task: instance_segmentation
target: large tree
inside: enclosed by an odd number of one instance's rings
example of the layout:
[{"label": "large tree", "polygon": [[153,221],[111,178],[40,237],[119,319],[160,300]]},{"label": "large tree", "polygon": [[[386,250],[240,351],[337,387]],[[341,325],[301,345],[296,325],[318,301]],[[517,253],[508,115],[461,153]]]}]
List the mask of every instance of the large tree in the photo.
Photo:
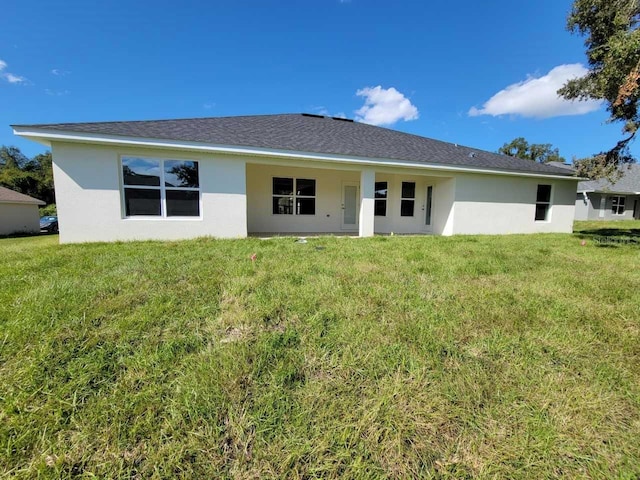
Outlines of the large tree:
[{"label": "large tree", "polygon": [[24,194],[29,195],[42,200],[49,204],[55,203],[51,153],[47,152],[43,154],[36,155],[31,159],[27,158],[18,148],[2,146],[0,149],[0,185],[4,186]]},{"label": "large tree", "polygon": [[593,177],[610,176],[624,164],[636,161],[629,151],[629,145],[636,135],[640,124],[639,108],[640,94],[640,0],[575,0],[567,22],[568,29],[585,37],[585,45],[589,68],[589,73],[584,77],[570,80],[558,93],[568,99],[595,99],[604,101],[610,115],[609,122],[622,122],[623,138],[609,150],[578,163],[579,173]]},{"label": "large tree", "polygon": [[559,150],[556,148],[552,148],[552,144],[529,144],[527,140],[522,137],[518,137],[498,149],[498,153],[510,156],[526,159],[540,163],[545,163],[553,161],[565,163],[565,159],[559,155]]}]

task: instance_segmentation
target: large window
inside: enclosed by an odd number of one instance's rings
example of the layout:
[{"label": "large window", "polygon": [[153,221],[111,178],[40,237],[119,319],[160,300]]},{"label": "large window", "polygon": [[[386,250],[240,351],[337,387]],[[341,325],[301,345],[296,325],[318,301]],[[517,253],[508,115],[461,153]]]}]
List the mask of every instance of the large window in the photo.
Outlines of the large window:
[{"label": "large window", "polygon": [[612,199],[612,214],[615,215],[623,215],[625,211],[625,203],[626,197],[624,196],[613,196]]},{"label": "large window", "polygon": [[551,185],[538,185],[537,188],[536,202],[535,213],[535,221],[549,221],[549,213],[551,205]]},{"label": "large window", "polygon": [[198,162],[194,161],[152,159],[133,157],[122,157],[122,178],[125,216],[196,217],[200,216],[200,198]]},{"label": "large window", "polygon": [[375,216],[386,216],[387,203],[388,191],[388,186],[387,182],[375,182],[375,190],[374,213]]},{"label": "large window", "polygon": [[401,199],[401,216],[414,216],[415,198],[415,182],[402,182]]},{"label": "large window", "polygon": [[316,179],[309,179],[278,177],[273,177],[273,183],[272,206],[272,214],[293,215],[315,215],[316,187]]}]

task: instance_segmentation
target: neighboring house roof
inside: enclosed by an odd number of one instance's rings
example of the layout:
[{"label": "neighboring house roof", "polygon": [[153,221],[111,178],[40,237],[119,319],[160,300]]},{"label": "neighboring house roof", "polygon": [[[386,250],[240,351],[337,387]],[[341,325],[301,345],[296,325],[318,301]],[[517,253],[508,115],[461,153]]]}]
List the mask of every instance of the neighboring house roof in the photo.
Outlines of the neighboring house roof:
[{"label": "neighboring house roof", "polygon": [[16,203],[25,204],[46,205],[43,201],[15,191],[5,187],[0,186],[0,203]]},{"label": "neighboring house roof", "polygon": [[527,160],[511,157],[344,119],[306,114],[278,114],[270,115],[202,118],[168,120],[24,125],[13,125],[17,130],[24,130],[86,134],[97,136],[115,136],[200,143],[211,145],[253,147],[272,150],[339,155],[400,161],[421,164],[436,164],[548,175],[572,176],[573,172],[566,169],[537,163]]},{"label": "neighboring house roof", "polygon": [[570,170],[573,172],[575,172],[573,165],[558,161],[552,161],[550,162],[546,162],[545,164],[547,165],[565,169]]},{"label": "neighboring house roof", "polygon": [[614,183],[605,178],[597,180],[579,182],[578,187],[578,192],[607,192],[633,194],[640,194],[640,165],[636,164],[632,164],[622,168],[623,176]]}]

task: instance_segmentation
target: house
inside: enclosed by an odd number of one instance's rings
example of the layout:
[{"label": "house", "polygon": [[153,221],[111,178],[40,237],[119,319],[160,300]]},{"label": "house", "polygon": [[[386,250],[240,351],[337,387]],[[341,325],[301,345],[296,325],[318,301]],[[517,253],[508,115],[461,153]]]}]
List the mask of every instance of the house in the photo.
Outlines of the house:
[{"label": "house", "polygon": [[5,187],[0,186],[0,235],[9,235],[19,233],[40,233],[39,220],[39,213],[38,206],[44,206],[45,202],[20,193]]},{"label": "house", "polygon": [[51,146],[61,242],[79,242],[154,239],[180,239],[204,236],[235,238],[249,235],[340,233],[366,237],[375,233],[424,234],[498,234],[572,231],[577,180],[568,170],[356,122],[347,119],[308,114],[269,115],[142,121],[61,124],[13,125],[16,134]]},{"label": "house", "polygon": [[576,220],[623,220],[640,219],[640,165],[632,164],[623,168],[623,176],[613,183],[606,179],[602,179],[591,181],[584,181],[579,183],[575,207]]}]

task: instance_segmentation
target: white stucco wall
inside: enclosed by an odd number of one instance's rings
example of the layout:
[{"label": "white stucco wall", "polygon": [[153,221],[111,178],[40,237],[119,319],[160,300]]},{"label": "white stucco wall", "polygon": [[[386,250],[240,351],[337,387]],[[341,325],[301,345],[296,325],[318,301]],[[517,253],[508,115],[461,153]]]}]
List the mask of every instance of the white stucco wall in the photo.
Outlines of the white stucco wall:
[{"label": "white stucco wall", "polygon": [[[226,157],[204,153],[72,143],[52,143],[53,165],[60,236],[60,243],[104,241],[160,239],[167,240],[210,236],[229,238],[246,236],[245,161],[238,157]],[[201,216],[197,218],[125,218],[121,200],[120,167],[119,158],[124,155],[166,159],[195,160],[199,162],[199,169],[201,200]]]},{"label": "white stucco wall", "polygon": [[[358,228],[342,228],[342,189],[344,183],[360,183],[360,172],[355,170],[350,171],[315,168],[305,168],[277,165],[247,164],[247,210],[248,232],[253,233],[337,233],[344,232],[358,235]],[[272,177],[288,177],[310,179],[316,179],[316,200],[315,215],[273,215],[272,210]]]},{"label": "white stucco wall", "polygon": [[39,213],[38,206],[34,204],[6,203],[0,203],[0,235],[8,235],[16,233],[37,233],[40,231],[39,226]]},{"label": "white stucco wall", "polygon": [[[588,201],[583,210],[577,206],[582,203],[579,197],[576,201],[576,220],[630,220],[634,219],[634,212],[635,202],[640,199],[639,195],[621,195],[625,197],[625,212],[621,215],[615,215],[612,211],[612,197],[618,195],[610,193],[601,193],[591,192],[587,194],[588,196]],[[635,212],[637,216],[640,216],[640,206]]]},{"label": "white stucco wall", "polygon": [[575,220],[585,220],[589,219],[590,212],[593,208],[591,200],[588,196],[586,196],[581,193],[576,193],[575,210]]},{"label": "white stucco wall", "polygon": [[[492,175],[460,174],[456,178],[453,234],[498,234],[521,233],[544,233],[549,232],[568,233],[572,232],[574,218],[577,181]],[[535,221],[535,204],[538,184],[552,184],[551,201],[551,208],[548,222]]]},{"label": "white stucco wall", "polygon": [[[359,186],[363,178],[371,180],[371,175],[362,176],[363,167],[349,164],[338,165],[304,160],[262,159],[192,151],[53,142],[54,173],[61,243],[78,242],[156,239],[167,240],[209,236],[225,238],[243,237],[250,233],[358,233],[358,225],[347,228],[343,225],[342,195],[345,182]],[[373,219],[375,233],[489,234],[552,232],[571,232],[575,212],[576,182],[571,180],[554,180],[498,175],[426,171],[412,168],[366,167],[375,173],[375,182],[388,182],[387,216]],[[122,199],[120,156],[135,156],[151,158],[195,160],[199,162],[201,213],[200,218],[125,218]],[[316,179],[316,215],[272,215],[272,180],[274,176]],[[551,213],[549,222],[534,222],[537,184],[553,184]],[[400,215],[402,181],[416,183],[414,215],[406,218]],[[433,186],[432,225],[425,225],[426,192],[429,185]]]},{"label": "white stucco wall", "polygon": [[[358,234],[358,228],[344,228],[342,224],[342,190],[345,183],[361,184],[361,170],[341,170],[322,168],[306,168],[278,165],[264,165],[248,163],[247,173],[248,231],[252,233],[343,233]],[[404,173],[375,172],[375,182],[388,182],[387,216],[374,216],[374,232],[384,234],[394,233],[401,234],[430,233],[447,234],[452,228],[452,209],[454,197],[453,193],[455,182],[452,178],[417,175],[413,170],[408,170]],[[272,210],[272,177],[288,177],[316,179],[316,215],[273,215]],[[400,214],[402,182],[416,182],[416,193],[413,216],[403,217]],[[429,185],[433,186],[432,201],[432,226],[425,225],[426,192]],[[366,212],[360,212],[364,215],[373,213],[373,204]]]},{"label": "white stucco wall", "polygon": [[[417,175],[410,171],[406,173],[376,173],[376,182],[388,182],[387,215],[375,217],[375,232],[386,234],[391,233],[404,234],[423,233],[446,234],[446,225],[452,213],[453,199],[453,186],[455,182],[452,178]],[[416,186],[414,210],[414,216],[400,216],[402,195],[402,182],[415,182]],[[433,187],[432,198],[432,214],[431,225],[426,225],[426,202],[428,185]]]}]

